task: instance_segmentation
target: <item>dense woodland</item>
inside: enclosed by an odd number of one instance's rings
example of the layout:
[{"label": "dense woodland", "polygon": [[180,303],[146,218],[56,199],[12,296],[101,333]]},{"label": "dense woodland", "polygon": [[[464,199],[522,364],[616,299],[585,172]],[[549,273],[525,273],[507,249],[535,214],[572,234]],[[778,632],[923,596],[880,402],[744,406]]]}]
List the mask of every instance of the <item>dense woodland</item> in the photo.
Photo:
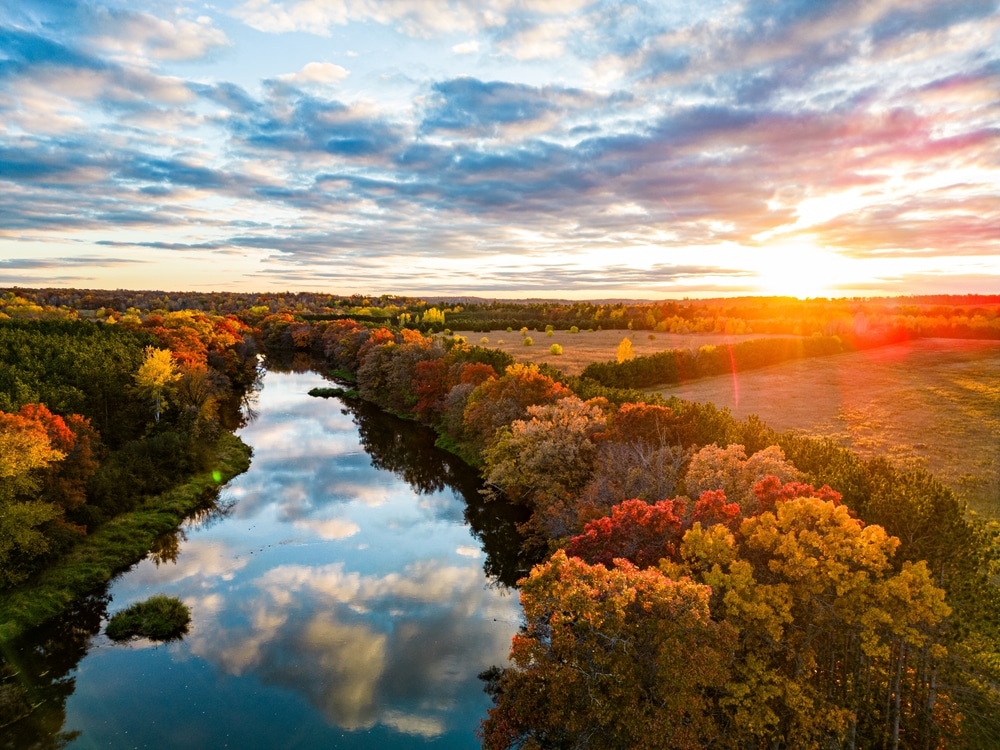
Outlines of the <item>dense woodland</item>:
[{"label": "dense woodland", "polygon": [[[902,469],[882,458],[863,460],[829,441],[776,433],[754,418],[739,422],[712,405],[657,398],[605,378],[563,376],[451,336],[431,338],[422,329],[474,328],[469,313],[512,324],[520,308],[540,323],[671,330],[677,317],[690,330],[790,333],[820,342],[862,333],[874,342],[923,335],[1000,337],[1000,297],[865,301],[730,300],[634,304],[430,304],[417,300],[272,295],[288,304],[272,310],[270,296],[15,290],[2,297],[0,328],[0,441],[6,492],[0,501],[22,532],[1,537],[18,578],[130,503],[106,489],[134,475],[138,485],[197,461],[197,436],[225,421],[220,403],[255,378],[254,339],[269,357],[301,355],[354,388],[357,397],[436,428],[441,444],[480,468],[495,502],[521,505],[526,552],[539,562],[519,585],[527,624],[512,644],[512,665],[483,675],[496,704],[481,728],[484,747],[869,748],[996,747],[1000,742],[1000,593],[997,588],[998,524],[972,517],[952,492],[924,471]],[[82,491],[56,495],[57,479]]]},{"label": "dense woodland", "polygon": [[134,509],[144,497],[161,492],[192,472],[206,467],[217,434],[238,425],[240,399],[258,378],[256,345],[247,326],[237,319],[183,311],[110,325],[65,318],[0,320],[0,478],[0,506],[0,590],[20,584],[36,570],[71,549],[75,542],[116,516]]}]

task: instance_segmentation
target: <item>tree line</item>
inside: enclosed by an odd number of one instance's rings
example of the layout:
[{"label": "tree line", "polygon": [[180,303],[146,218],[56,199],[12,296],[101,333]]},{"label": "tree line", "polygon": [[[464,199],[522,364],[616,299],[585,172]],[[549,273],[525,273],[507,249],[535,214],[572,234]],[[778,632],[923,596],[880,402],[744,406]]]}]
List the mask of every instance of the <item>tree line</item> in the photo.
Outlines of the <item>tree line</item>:
[{"label": "tree line", "polygon": [[484,331],[527,328],[542,332],[549,324],[558,330],[621,329],[671,333],[711,333],[737,335],[839,336],[843,341],[858,337],[931,337],[1000,339],[1000,295],[945,295],[880,298],[799,299],[786,297],[583,302],[488,300],[466,297],[433,300],[393,295],[340,295],[316,292],[282,292],[260,293],[6,288],[0,290],[0,315],[27,316],[118,317],[156,312],[165,313],[189,310],[220,315],[236,315],[253,326],[268,315],[283,313],[302,318],[350,318],[414,328],[423,331]]},{"label": "tree line", "polygon": [[[903,470],[884,459],[863,460],[829,441],[776,433],[754,418],[741,421],[709,404],[690,404],[514,361],[502,352],[469,345],[460,337],[429,338],[416,328],[442,326],[473,305],[415,305],[394,315],[402,327],[365,312],[366,323],[343,317],[344,308],[314,311],[253,305],[237,317],[162,308],[94,311],[93,322],[19,292],[2,298],[0,385],[0,459],[5,479],[3,544],[20,577],[137,500],[121,487],[155,490],[164,477],[197,464],[200,439],[235,417],[222,404],[257,377],[252,332],[270,356],[297,352],[353,383],[361,398],[437,429],[438,442],[480,468],[497,503],[513,503],[527,511],[521,528],[540,562],[521,584],[527,624],[512,646],[512,666],[484,676],[496,703],[481,730],[486,747],[884,747],[995,746],[998,742],[1000,607],[996,584],[997,525],[971,517],[951,492],[923,470]],[[653,325],[725,319],[739,308],[757,332],[801,304],[800,334],[825,320],[822,335],[894,335],[923,316],[937,323],[917,330],[990,331],[996,318],[994,299],[884,303],[818,302],[807,316],[808,302],[774,300],[659,303]],[[592,318],[637,326],[628,304],[593,304]],[[396,300],[362,299],[369,309],[392,309]],[[704,354],[724,367],[728,350]],[[49,492],[61,483],[62,505]]]}]

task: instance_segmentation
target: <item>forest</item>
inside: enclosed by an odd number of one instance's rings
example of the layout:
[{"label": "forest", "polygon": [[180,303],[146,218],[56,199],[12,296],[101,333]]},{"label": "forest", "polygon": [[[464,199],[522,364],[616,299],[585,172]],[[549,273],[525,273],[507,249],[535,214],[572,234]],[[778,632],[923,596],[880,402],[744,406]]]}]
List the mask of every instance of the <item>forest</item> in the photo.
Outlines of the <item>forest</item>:
[{"label": "forest", "polygon": [[[439,444],[480,469],[492,501],[523,507],[523,553],[532,571],[518,583],[526,622],[512,644],[510,664],[481,675],[494,703],[480,730],[485,748],[826,748],[995,747],[1000,741],[1000,601],[996,580],[999,524],[970,514],[953,492],[924,470],[900,467],[883,457],[863,459],[829,440],[776,432],[754,417],[740,421],[713,405],[651,396],[642,387],[829,352],[847,346],[876,346],[920,336],[1000,338],[1000,297],[798,301],[783,298],[649,303],[498,303],[300,295],[181,294],[17,289],[0,296],[0,471],[5,478],[0,556],[9,590],[31,585],[31,576],[173,477],[206,467],[205,445],[238,422],[238,398],[254,386],[258,348],[269,358],[299,356],[351,389],[345,394],[435,428]],[[800,337],[794,348],[775,338],[740,349],[610,363],[572,378],[469,342],[449,331],[504,328],[512,325],[771,333]],[[114,492],[126,476],[133,493]]]},{"label": "forest", "polygon": [[[196,473],[215,469],[230,432],[240,424],[240,400],[252,389],[258,376],[257,348],[249,327],[235,318],[186,311],[100,325],[70,316],[16,314],[0,321],[0,478],[0,590],[3,594],[1,631],[6,638],[58,610],[70,594],[104,580],[147,554],[124,540],[107,542],[93,570],[84,575],[72,570],[56,586],[51,598],[39,595],[37,576],[95,540],[119,518],[139,509],[148,498],[162,494]],[[146,538],[164,523],[175,525],[184,515],[171,519],[150,524],[137,538]],[[115,533],[135,538],[137,529],[126,526]]]}]

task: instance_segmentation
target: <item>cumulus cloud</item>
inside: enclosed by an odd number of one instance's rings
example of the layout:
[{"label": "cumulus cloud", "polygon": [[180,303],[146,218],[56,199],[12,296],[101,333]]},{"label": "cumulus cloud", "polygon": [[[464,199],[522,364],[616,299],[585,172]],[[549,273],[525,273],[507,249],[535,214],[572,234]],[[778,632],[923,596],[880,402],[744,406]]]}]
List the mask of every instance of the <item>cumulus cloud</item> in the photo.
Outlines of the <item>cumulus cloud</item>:
[{"label": "cumulus cloud", "polygon": [[141,63],[147,60],[192,60],[204,57],[213,50],[227,46],[229,41],[224,32],[214,27],[208,18],[193,20],[179,19],[171,21],[148,14],[115,9],[96,8],[92,20],[94,30],[88,42],[95,48],[110,53],[114,56]]}]

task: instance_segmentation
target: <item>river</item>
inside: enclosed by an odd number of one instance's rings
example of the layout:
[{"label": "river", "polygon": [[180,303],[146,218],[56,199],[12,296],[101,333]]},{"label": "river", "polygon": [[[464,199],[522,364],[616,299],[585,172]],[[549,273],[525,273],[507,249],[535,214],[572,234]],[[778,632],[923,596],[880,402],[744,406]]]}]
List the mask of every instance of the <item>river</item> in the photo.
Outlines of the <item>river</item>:
[{"label": "river", "polygon": [[[258,416],[239,433],[255,449],[251,469],[224,487],[215,505],[158,545],[157,551],[62,619],[23,642],[14,660],[37,706],[30,717],[0,731],[3,747],[138,748],[478,748],[475,730],[490,704],[477,675],[490,666],[506,664],[510,640],[522,621],[517,593],[506,586],[522,571],[510,520],[479,500],[476,472],[432,445],[432,433],[361,406],[307,396],[310,387],[328,385],[318,374],[268,372],[256,408]],[[119,646],[102,635],[108,615],[157,593],[180,597],[192,610],[192,628],[182,640],[166,644],[137,641]]]}]

